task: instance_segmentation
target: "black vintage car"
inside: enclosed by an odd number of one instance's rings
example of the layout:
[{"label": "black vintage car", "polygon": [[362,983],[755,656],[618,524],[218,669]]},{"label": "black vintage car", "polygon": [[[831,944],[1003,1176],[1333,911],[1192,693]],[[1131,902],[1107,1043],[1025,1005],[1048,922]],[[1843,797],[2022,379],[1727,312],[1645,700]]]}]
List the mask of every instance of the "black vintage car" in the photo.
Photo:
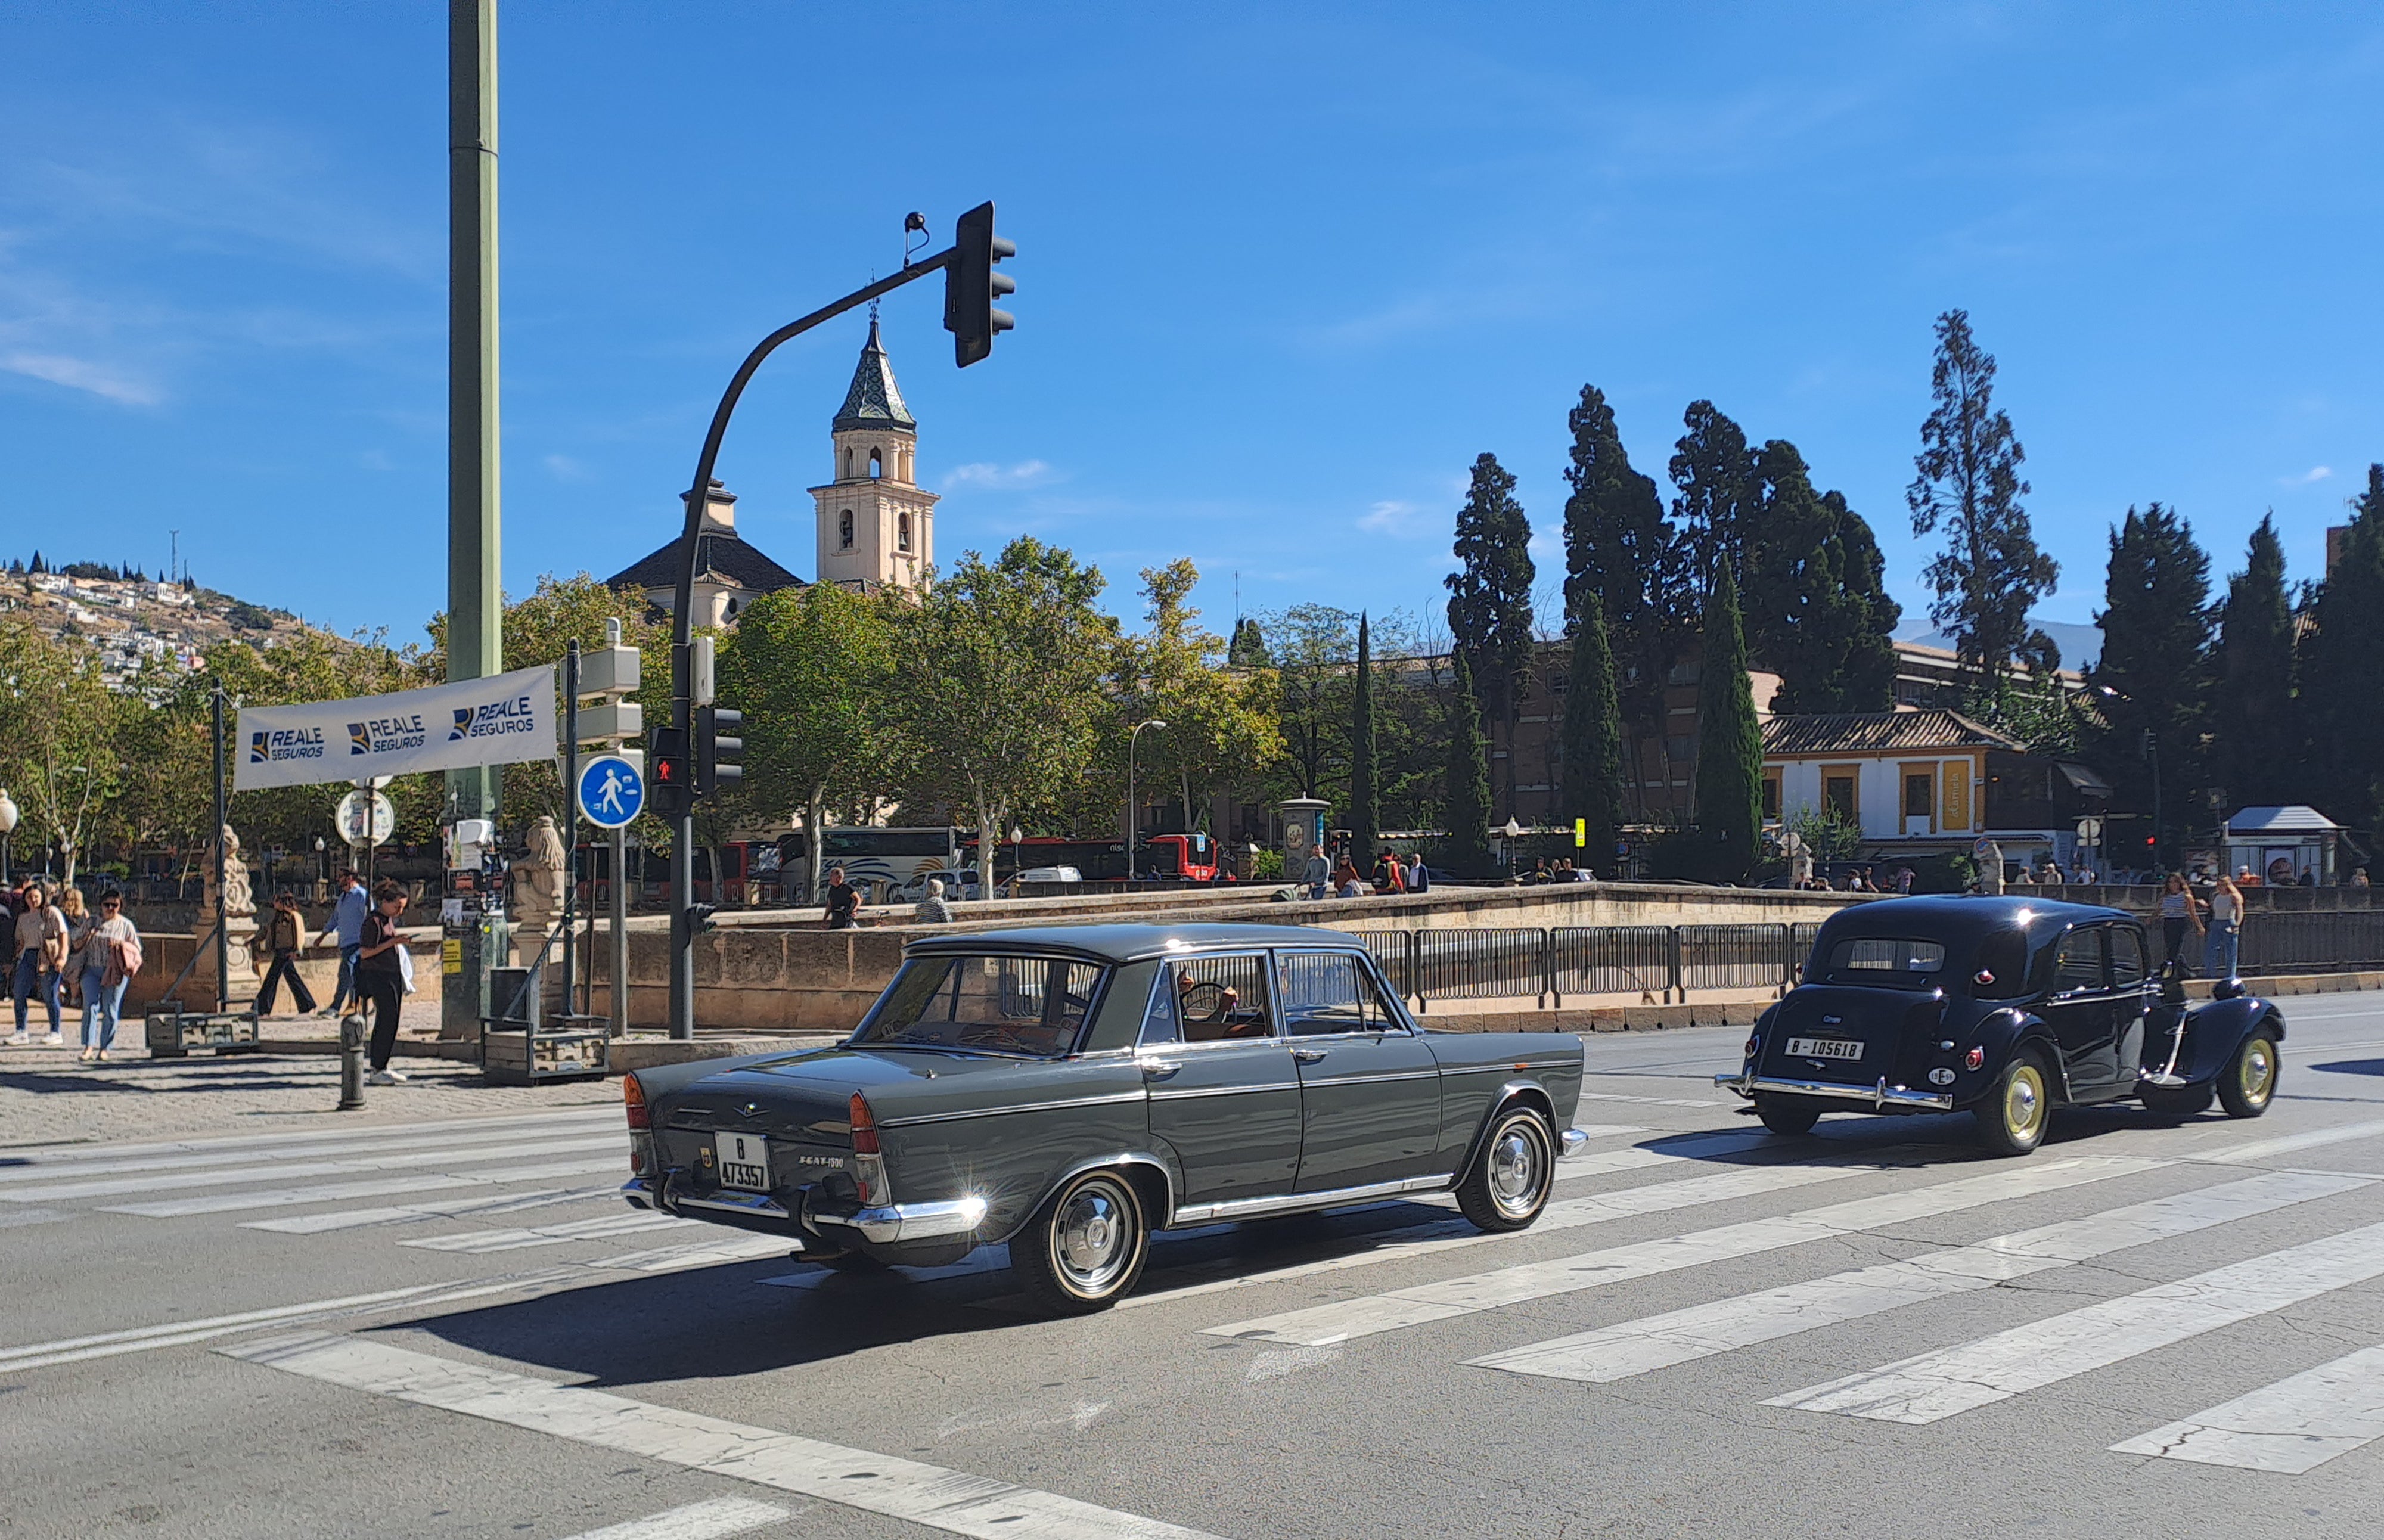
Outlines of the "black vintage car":
[{"label": "black vintage car", "polygon": [[1098,1310],[1130,1291],[1143,1269],[1150,1233],[1450,1190],[1468,1219],[1492,1232],[1528,1227],[1546,1205],[1558,1156],[1586,1139],[1572,1126],[1584,1059],[1578,1037],[1551,1033],[1430,1034],[1418,1029],[1356,938],[1287,925],[1060,926],[956,934],[911,942],[901,968],[848,1040],[834,1048],[642,1070],[625,1078],[636,1177],[622,1190],[632,1204],[788,1237],[804,1258],[835,1267],[949,1264],[983,1243],[1005,1241],[1021,1287],[1051,1311]]},{"label": "black vintage car", "polygon": [[2191,1117],[2217,1099],[2230,1116],[2259,1116],[2276,1093],[2285,1024],[2273,1003],[2246,995],[2240,981],[2220,981],[2209,1004],[2189,1010],[2179,978],[2156,973],[2142,924],[2124,911],[2017,898],[1952,897],[1880,900],[1839,912],[1821,926],[1801,984],[1758,1018],[1741,1070],[1715,1079],[1752,1101],[1754,1111],[1774,1133],[1805,1134],[1823,1112],[1971,1112],[1986,1145],[2000,1153],[2028,1154],[2042,1141],[2053,1108],[2134,1099],[2158,1114]]}]

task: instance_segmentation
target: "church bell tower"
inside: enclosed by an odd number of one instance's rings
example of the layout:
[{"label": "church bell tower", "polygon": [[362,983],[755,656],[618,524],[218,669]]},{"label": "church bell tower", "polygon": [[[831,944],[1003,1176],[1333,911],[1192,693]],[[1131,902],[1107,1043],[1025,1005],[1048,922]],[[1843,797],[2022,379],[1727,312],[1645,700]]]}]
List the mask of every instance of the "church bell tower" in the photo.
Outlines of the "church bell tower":
[{"label": "church bell tower", "polygon": [[847,397],[832,423],[834,480],[810,490],[818,505],[817,579],[866,592],[889,586],[919,591],[933,563],[933,511],[937,496],[923,490],[915,482],[916,425],[902,401],[874,316]]}]

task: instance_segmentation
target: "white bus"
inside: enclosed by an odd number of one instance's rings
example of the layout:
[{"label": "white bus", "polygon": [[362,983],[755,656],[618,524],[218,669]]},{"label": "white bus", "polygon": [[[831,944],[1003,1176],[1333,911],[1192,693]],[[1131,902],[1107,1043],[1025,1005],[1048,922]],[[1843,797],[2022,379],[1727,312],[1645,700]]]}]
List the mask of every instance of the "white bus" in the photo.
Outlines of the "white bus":
[{"label": "white bus", "polygon": [[[930,876],[952,873],[962,864],[957,829],[951,826],[885,827],[871,826],[836,826],[826,828],[823,876],[829,866],[843,865],[849,880],[862,888],[871,901],[886,899],[888,888],[904,900],[915,897]],[[783,902],[803,904],[820,901],[809,893],[809,834],[799,829],[777,840]]]}]

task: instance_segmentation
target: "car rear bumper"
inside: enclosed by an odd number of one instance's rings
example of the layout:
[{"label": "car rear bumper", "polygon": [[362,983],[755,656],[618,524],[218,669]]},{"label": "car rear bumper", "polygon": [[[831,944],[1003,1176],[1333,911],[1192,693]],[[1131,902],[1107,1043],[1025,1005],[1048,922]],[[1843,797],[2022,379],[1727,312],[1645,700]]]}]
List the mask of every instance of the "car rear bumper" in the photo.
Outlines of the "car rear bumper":
[{"label": "car rear bumper", "polygon": [[1587,1145],[1590,1136],[1586,1131],[1578,1127],[1571,1127],[1562,1131],[1560,1137],[1561,1156],[1569,1157],[1578,1152]]},{"label": "car rear bumper", "polygon": [[981,1198],[973,1196],[958,1199],[885,1206],[842,1215],[815,1209],[809,1215],[814,1223],[852,1228],[871,1244],[881,1245],[965,1236],[980,1228],[986,1217],[987,1203]]},{"label": "car rear bumper", "polygon": [[1869,1106],[1874,1110],[1888,1110],[1952,1112],[1956,1100],[1951,1093],[1933,1093],[1890,1087],[1882,1077],[1871,1087],[1760,1076],[1745,1072],[1716,1074],[1715,1084],[1747,1098],[1759,1094],[1795,1096]]}]

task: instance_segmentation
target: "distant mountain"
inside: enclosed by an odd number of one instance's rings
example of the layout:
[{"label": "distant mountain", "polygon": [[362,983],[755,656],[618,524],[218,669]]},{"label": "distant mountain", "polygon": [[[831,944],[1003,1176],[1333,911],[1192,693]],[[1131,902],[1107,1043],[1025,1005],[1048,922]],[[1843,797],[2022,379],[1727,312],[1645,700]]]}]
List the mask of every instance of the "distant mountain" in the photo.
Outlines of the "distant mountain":
[{"label": "distant mountain", "polygon": [[[2098,627],[2089,624],[2053,622],[2036,623],[2060,648],[2062,667],[2075,670],[2092,667],[2099,657],[2103,636]],[[1900,632],[1896,640],[1915,641],[1922,645],[1952,651],[1955,645],[1952,639],[1933,632]]]},{"label": "distant mountain", "polygon": [[200,666],[206,649],[233,639],[267,648],[309,627],[290,613],[260,606],[210,590],[139,578],[96,575],[109,569],[80,563],[62,571],[0,572],[0,611],[22,614],[50,636],[81,636],[97,648],[104,678],[113,688],[122,688],[147,661],[166,662],[189,671]]}]

